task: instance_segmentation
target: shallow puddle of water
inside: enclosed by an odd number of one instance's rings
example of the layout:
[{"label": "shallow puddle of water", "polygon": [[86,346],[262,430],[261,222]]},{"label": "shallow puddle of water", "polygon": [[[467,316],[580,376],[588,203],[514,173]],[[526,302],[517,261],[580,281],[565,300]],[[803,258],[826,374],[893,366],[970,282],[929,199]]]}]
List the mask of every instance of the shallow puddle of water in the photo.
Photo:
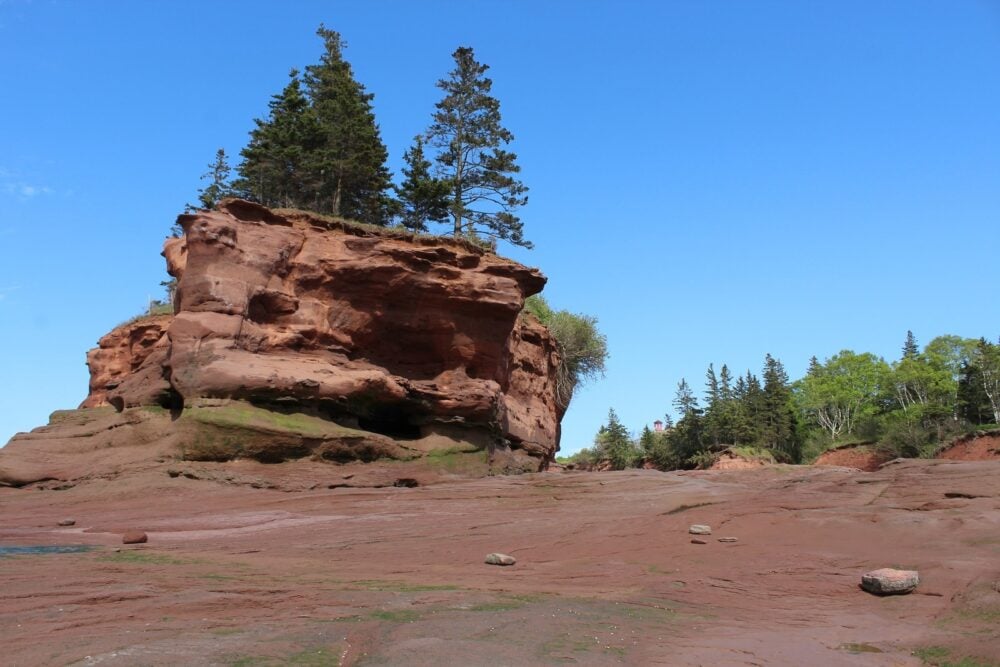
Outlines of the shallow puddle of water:
[{"label": "shallow puddle of water", "polygon": [[9,546],[0,545],[0,558],[8,556],[30,555],[68,553],[75,553],[84,552],[93,548],[89,545],[25,545]]}]

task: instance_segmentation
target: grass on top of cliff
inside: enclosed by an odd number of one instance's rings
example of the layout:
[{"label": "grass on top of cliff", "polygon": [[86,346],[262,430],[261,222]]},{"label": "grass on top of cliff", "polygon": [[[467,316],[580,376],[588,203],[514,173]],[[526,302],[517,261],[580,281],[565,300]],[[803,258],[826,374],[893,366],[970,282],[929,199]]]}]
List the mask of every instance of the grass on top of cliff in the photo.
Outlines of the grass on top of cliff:
[{"label": "grass on top of cliff", "polygon": [[508,262],[517,263],[498,254],[495,241],[472,234],[456,237],[450,234],[440,235],[424,232],[415,232],[399,225],[383,227],[339,217],[301,209],[287,208],[269,209],[275,215],[290,219],[299,219],[309,224],[327,229],[337,229],[352,234],[380,236],[416,242],[426,241],[457,246],[469,251],[491,255]]}]

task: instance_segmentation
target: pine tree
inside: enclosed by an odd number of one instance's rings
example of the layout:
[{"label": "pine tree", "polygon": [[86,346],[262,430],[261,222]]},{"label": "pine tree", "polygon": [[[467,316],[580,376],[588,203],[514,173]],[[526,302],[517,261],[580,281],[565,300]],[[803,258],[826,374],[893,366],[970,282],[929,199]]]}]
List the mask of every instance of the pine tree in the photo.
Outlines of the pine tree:
[{"label": "pine tree", "polygon": [[729,401],[733,399],[732,388],[732,377],[727,365],[724,363],[720,370],[719,384],[720,390],[720,396],[722,400]]},{"label": "pine tree", "polygon": [[814,355],[810,358],[807,370],[807,376],[818,376],[822,371],[822,367],[817,357]]},{"label": "pine tree", "polygon": [[797,416],[791,402],[791,392],[787,375],[780,361],[767,354],[765,358],[763,397],[763,407],[761,436],[762,444],[769,449],[780,459],[795,463],[801,459],[801,444],[798,439]]},{"label": "pine tree", "polygon": [[231,171],[224,148],[219,148],[216,153],[215,161],[209,165],[209,171],[201,176],[202,180],[210,179],[209,185],[198,191],[198,199],[203,209],[213,209],[220,200],[233,194],[230,182]]},{"label": "pine tree", "polygon": [[255,119],[256,128],[252,130],[249,144],[241,151],[243,161],[238,168],[240,177],[234,186],[241,195],[268,206],[307,208],[314,203],[315,183],[308,168],[309,158],[319,141],[319,129],[316,119],[302,90],[298,70],[292,69],[289,75],[290,80],[281,93],[273,96],[269,104],[269,114],[266,120]]},{"label": "pine tree", "polygon": [[706,383],[705,433],[711,444],[716,445],[721,442],[720,419],[723,407],[720,395],[720,388],[718,379],[714,370],[713,364],[709,364],[706,374]]},{"label": "pine tree", "polygon": [[446,222],[449,215],[449,200],[450,186],[446,182],[432,176],[430,172],[431,163],[425,158],[422,137],[416,136],[412,147],[403,156],[407,165],[402,171],[404,182],[395,189],[401,205],[401,222],[406,228],[420,232],[428,231],[427,222]]},{"label": "pine tree", "polygon": [[489,67],[476,61],[471,47],[460,47],[452,54],[456,65],[447,78],[436,84],[446,95],[436,106],[432,124],[427,133],[428,141],[440,151],[436,158],[441,177],[449,183],[451,190],[450,212],[452,217],[454,235],[485,235],[494,239],[504,239],[515,245],[531,248],[532,244],[523,238],[523,225],[514,212],[527,202],[527,188],[514,176],[520,171],[515,154],[501,148],[513,141],[513,135],[502,126],[498,100],[490,95],[492,81],[484,75]]},{"label": "pine tree", "polygon": [[305,67],[305,86],[321,132],[317,147],[311,152],[308,166],[315,183],[316,210],[373,224],[384,225],[388,223],[391,210],[391,201],[387,194],[390,187],[390,174],[386,166],[387,151],[381,139],[372,108],[373,96],[354,78],[351,66],[343,57],[344,42],[338,33],[321,25],[316,34],[323,40],[325,50],[318,64]]},{"label": "pine tree", "polygon": [[919,353],[919,348],[913,332],[908,330],[906,334],[906,338],[902,350],[902,355],[903,359],[911,359],[916,358]]},{"label": "pine tree", "polygon": [[600,430],[594,444],[599,444],[602,451],[609,461],[613,470],[621,470],[632,466],[635,461],[635,451],[627,429],[620,421],[616,413],[613,408],[609,410],[607,425]]},{"label": "pine tree", "polygon": [[690,414],[696,414],[700,413],[698,401],[686,379],[682,378],[678,383],[673,405],[682,418]]},{"label": "pine tree", "polygon": [[641,434],[639,440],[639,448],[645,461],[662,470],[675,469],[681,462],[675,458],[668,445],[667,434],[663,432],[659,433],[651,431],[646,425]]},{"label": "pine tree", "polygon": [[732,377],[727,365],[723,364],[720,370],[718,385],[718,405],[713,411],[713,417],[716,442],[722,444],[737,444],[738,405],[732,386]]},{"label": "pine tree", "polygon": [[694,465],[692,459],[703,452],[703,422],[697,398],[686,381],[683,379],[679,382],[673,404],[675,408],[681,416],[676,425],[670,432],[668,437],[672,456],[679,464]]},{"label": "pine tree", "polygon": [[761,415],[763,411],[763,392],[758,378],[748,370],[745,376],[739,377],[734,392],[735,407],[734,411],[733,438],[735,444],[758,444],[760,439],[761,423]]}]

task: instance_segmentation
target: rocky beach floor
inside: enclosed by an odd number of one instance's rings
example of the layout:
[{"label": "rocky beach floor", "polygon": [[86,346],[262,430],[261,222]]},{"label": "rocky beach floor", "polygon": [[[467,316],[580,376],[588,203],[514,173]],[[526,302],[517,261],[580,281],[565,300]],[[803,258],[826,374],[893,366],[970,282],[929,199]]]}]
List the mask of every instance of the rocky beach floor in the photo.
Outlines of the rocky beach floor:
[{"label": "rocky beach floor", "polygon": [[[0,488],[0,640],[5,665],[649,665],[1000,665],[1000,462],[899,461],[869,473],[846,468],[777,466],[756,470],[690,472],[546,473],[384,488],[308,488],[326,464],[240,468],[234,464],[196,464],[183,475],[153,467],[56,490]],[[879,597],[860,590],[861,574],[882,566],[918,570],[921,583],[911,594]],[[491,551],[515,556],[517,565],[502,568],[483,563]],[[122,545],[122,535],[132,529],[147,533],[145,544]],[[712,527],[693,544],[692,523]]]}]

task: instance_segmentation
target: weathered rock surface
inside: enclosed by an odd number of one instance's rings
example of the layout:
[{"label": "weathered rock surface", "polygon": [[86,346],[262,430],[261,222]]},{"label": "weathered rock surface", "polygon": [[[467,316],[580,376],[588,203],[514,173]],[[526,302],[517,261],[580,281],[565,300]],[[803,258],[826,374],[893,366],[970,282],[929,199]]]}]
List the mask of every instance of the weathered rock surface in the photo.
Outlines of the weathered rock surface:
[{"label": "weathered rock surface", "polygon": [[[1000,652],[997,539],[1000,461],[961,462],[921,459],[893,464],[874,474],[833,467],[792,466],[736,471],[628,471],[455,479],[414,489],[393,487],[392,480],[411,477],[410,463],[329,465],[305,458],[274,466],[253,461],[171,463],[54,492],[0,488],[0,545],[90,545],[92,551],[1,559],[0,642],[9,665],[230,664],[235,662],[424,665],[598,665],[895,667],[920,665],[912,651],[939,646],[953,664],[995,665]],[[894,563],[912,563],[923,581],[911,596],[878,599],[857,589],[862,571]],[[695,545],[678,538],[696,520],[741,538],[738,545]],[[383,489],[335,489],[385,468],[396,469]],[[963,509],[924,509],[926,503],[957,490],[977,498],[951,500]],[[149,543],[133,554],[120,535],[132,527],[148,531]],[[501,548],[520,561],[513,567],[483,566],[484,555]],[[86,529],[72,532],[54,524],[70,516]],[[876,645],[883,653],[856,654],[846,647]],[[663,514],[675,507],[699,508]]]},{"label": "weathered rock surface", "polygon": [[711,465],[709,469],[714,470],[736,470],[755,469],[765,467],[776,463],[772,455],[747,456],[737,448],[728,448],[719,454],[715,462]]},{"label": "weathered rock surface", "polygon": [[698,535],[711,535],[711,527],[707,525],[699,524],[694,524],[689,527],[689,534]]},{"label": "weathered rock surface", "polygon": [[883,568],[865,573],[862,577],[861,585],[864,590],[878,595],[905,594],[914,590],[919,585],[919,575],[917,571],[909,570],[901,570],[890,568]]},{"label": "weathered rock surface", "polygon": [[957,438],[937,454],[935,458],[951,460],[1000,460],[1000,429],[976,432]]},{"label": "weathered rock surface", "polygon": [[122,544],[140,544],[148,542],[148,535],[144,532],[135,530],[131,530],[124,533],[122,537]]},{"label": "weathered rock surface", "polygon": [[[169,384],[163,377],[162,363],[169,347],[166,331],[172,319],[171,315],[150,316],[120,325],[100,339],[98,346],[87,353],[87,363],[90,370],[90,383],[88,396],[79,407],[90,408],[110,405],[108,394],[121,386],[124,381],[129,381],[134,404],[155,403],[156,395],[169,389]],[[135,377],[141,368],[144,372],[142,378]]]},{"label": "weathered rock surface", "polygon": [[491,553],[486,556],[485,561],[486,564],[502,566],[512,566],[517,562],[515,558],[509,555],[498,553]]},{"label": "weathered rock surface", "polygon": [[893,458],[891,454],[885,451],[881,451],[872,444],[858,445],[851,444],[828,450],[822,453],[815,461],[813,465],[850,467],[869,472],[876,471],[885,463]]},{"label": "weathered rock surface", "polygon": [[[270,463],[309,455],[338,462],[383,458],[408,459],[434,451],[487,451],[494,472],[522,472],[543,470],[558,448],[562,408],[556,400],[557,345],[546,328],[521,312],[525,298],[540,291],[546,280],[538,271],[499,257],[466,242],[333,222],[300,212],[276,212],[241,200],[228,200],[216,211],[179,216],[185,237],[166,241],[163,253],[170,273],[178,279],[176,314],[144,318],[116,327],[89,353],[90,391],[81,408],[112,406],[123,415],[136,408],[166,408],[175,418],[169,438],[142,434],[141,442],[156,440],[190,460],[224,461],[245,456]],[[0,483],[22,485],[24,481],[73,477],[51,441],[79,452],[91,445],[71,441],[81,435],[80,424],[112,420],[106,415],[68,419],[17,437],[54,456],[35,456],[16,445],[0,457]],[[141,431],[151,417],[140,411],[124,420]],[[112,426],[103,423],[92,431],[109,434]]]}]

